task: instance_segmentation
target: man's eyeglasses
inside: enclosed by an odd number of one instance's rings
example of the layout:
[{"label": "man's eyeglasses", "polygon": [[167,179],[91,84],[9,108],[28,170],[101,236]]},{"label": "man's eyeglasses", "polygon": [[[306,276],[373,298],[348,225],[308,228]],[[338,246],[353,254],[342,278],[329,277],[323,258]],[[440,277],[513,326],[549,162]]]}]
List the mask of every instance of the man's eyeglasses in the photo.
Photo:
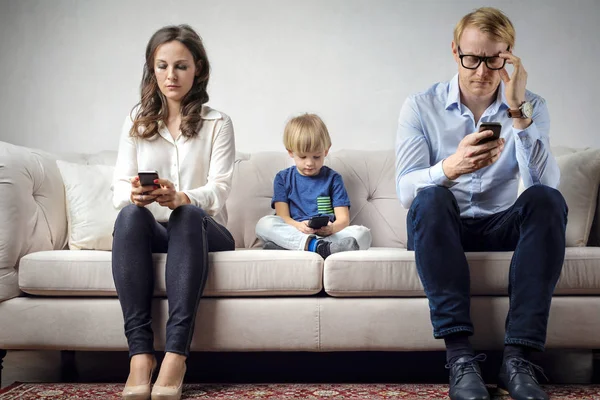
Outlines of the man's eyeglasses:
[{"label": "man's eyeglasses", "polygon": [[505,67],[506,59],[498,56],[487,57],[467,54],[463,54],[458,46],[458,55],[464,68],[473,70],[478,68],[483,61],[489,70],[499,70]]}]

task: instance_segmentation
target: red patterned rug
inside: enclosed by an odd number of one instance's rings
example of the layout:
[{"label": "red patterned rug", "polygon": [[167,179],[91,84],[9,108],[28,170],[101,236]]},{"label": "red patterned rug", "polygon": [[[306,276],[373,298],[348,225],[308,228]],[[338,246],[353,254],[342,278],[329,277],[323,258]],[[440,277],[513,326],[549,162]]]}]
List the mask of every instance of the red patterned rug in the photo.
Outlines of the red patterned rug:
[{"label": "red patterned rug", "polygon": [[[378,400],[389,399],[416,400],[427,400],[448,399],[448,390],[446,385],[422,384],[191,384],[185,385],[183,399],[196,399],[203,400],[214,399],[225,400],[258,399],[264,400],[327,399]],[[0,400],[27,399],[61,400],[66,399],[119,399],[123,384],[64,384],[42,383],[16,383],[0,391]],[[551,399],[567,399],[572,400],[593,399],[600,400],[600,385],[547,385],[545,387]],[[494,389],[490,388],[493,400],[507,400],[511,397],[496,394]]]}]

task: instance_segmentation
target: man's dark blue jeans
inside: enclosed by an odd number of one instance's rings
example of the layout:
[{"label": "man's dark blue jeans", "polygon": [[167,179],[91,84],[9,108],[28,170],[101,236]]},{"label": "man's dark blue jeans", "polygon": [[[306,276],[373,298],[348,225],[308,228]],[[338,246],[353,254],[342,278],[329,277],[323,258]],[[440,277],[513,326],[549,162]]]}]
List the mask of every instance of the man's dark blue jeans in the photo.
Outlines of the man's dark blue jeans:
[{"label": "man's dark blue jeans", "polygon": [[158,223],[148,209],[134,205],[128,205],[120,211],[116,220],[113,236],[112,263],[113,276],[123,313],[130,357],[134,355],[154,352],[151,310],[155,273],[153,264],[152,253],[167,253],[166,268],[166,288],[169,310],[169,318],[167,322],[165,351],[188,356],[198,305],[208,276],[208,252],[234,250],[235,245],[233,237],[227,229],[216,222],[200,208],[193,205],[184,205],[177,208],[172,212],[167,224]]},{"label": "man's dark blue jeans", "polygon": [[568,210],[563,196],[555,189],[541,185],[534,185],[523,192],[512,206],[504,211],[481,218],[461,218],[457,202],[451,191],[444,187],[432,187],[420,191],[413,202],[407,216],[408,241],[407,248],[414,251],[418,272],[429,301],[432,324],[435,338],[441,338],[456,332],[474,333],[470,316],[470,274],[465,252],[492,251],[514,251],[510,267],[509,280],[509,294],[510,306],[506,321],[505,345],[520,345],[539,350],[544,350],[548,318],[552,295],[561,272],[565,253],[565,235]]}]

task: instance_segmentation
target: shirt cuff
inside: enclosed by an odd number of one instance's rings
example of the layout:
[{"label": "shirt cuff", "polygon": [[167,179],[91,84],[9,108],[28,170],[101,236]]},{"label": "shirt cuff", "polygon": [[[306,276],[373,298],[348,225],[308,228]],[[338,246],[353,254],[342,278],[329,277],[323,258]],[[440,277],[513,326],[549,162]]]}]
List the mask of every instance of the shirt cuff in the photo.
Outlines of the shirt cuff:
[{"label": "shirt cuff", "polygon": [[431,182],[436,185],[445,187],[449,188],[457,184],[458,182],[450,180],[445,174],[443,170],[442,164],[444,159],[433,166],[429,168],[429,177]]},{"label": "shirt cuff", "polygon": [[540,134],[534,121],[527,128],[522,130],[512,127],[513,131],[517,138],[516,143],[522,147],[522,148],[527,149],[531,148],[540,138]]},{"label": "shirt cuff", "polygon": [[203,198],[201,193],[194,192],[191,190],[182,190],[183,193],[189,198],[190,202],[190,204],[204,209],[205,200],[206,200],[204,196]]},{"label": "shirt cuff", "polygon": [[123,184],[123,182],[118,182],[113,185],[113,205],[115,209],[119,210],[130,204],[134,204],[131,198],[131,184]]}]

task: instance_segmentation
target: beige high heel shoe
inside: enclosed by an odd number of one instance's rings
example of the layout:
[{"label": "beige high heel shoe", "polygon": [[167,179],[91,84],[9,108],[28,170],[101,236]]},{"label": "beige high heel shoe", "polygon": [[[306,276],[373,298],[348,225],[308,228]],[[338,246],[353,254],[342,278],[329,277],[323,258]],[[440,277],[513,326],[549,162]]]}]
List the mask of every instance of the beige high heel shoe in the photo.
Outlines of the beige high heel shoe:
[{"label": "beige high heel shoe", "polygon": [[122,393],[122,398],[125,400],[149,400],[151,393],[151,383],[153,374],[157,367],[157,361],[155,358],[153,361],[153,366],[151,370],[147,384],[131,386],[125,386]]},{"label": "beige high heel shoe", "polygon": [[180,400],[182,395],[183,382],[187,368],[186,364],[184,366],[183,372],[179,386],[177,388],[160,386],[155,384],[153,387],[151,394],[151,400]]}]

